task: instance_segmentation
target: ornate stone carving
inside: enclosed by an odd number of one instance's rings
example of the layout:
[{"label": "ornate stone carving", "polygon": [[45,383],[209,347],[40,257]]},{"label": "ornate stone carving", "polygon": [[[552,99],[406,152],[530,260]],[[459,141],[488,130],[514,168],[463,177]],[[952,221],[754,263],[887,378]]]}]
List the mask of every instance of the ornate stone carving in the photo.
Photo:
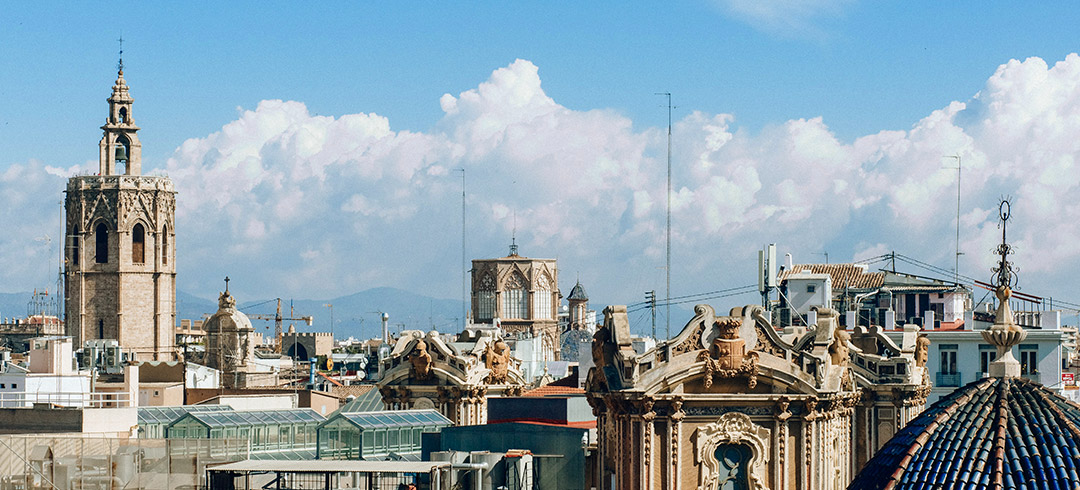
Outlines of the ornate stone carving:
[{"label": "ornate stone carving", "polygon": [[845,366],[848,364],[849,352],[848,344],[851,337],[847,331],[838,328],[834,331],[833,340],[828,349],[833,366]]},{"label": "ornate stone carving", "polygon": [[737,319],[729,318],[715,323],[720,333],[718,337],[714,339],[710,349],[699,353],[697,360],[705,362],[706,372],[704,383],[706,389],[711,387],[714,375],[723,378],[730,378],[744,376],[748,378],[748,387],[752,389],[756,386],[758,352],[753,351],[749,353],[745,353],[745,341],[737,336],[741,322]]},{"label": "ornate stone carving", "polygon": [[509,365],[511,361],[509,348],[501,338],[493,342],[489,342],[486,347],[485,352],[485,367],[491,371],[485,380],[486,383],[493,384],[505,384],[508,379],[508,373]]},{"label": "ornate stone carving", "polygon": [[417,380],[427,380],[431,378],[432,374],[432,367],[433,363],[431,355],[429,354],[426,342],[422,340],[418,340],[410,356],[410,361],[412,365],[411,372],[412,377]]},{"label": "ornate stone carving", "polygon": [[915,361],[917,367],[925,367],[928,359],[928,353],[931,340],[925,335],[919,335],[916,344]]},{"label": "ornate stone carving", "polygon": [[757,341],[756,350],[764,352],[784,359],[786,350],[775,342],[773,338],[766,332],[766,328],[772,328],[755,321],[755,332],[757,336]]},{"label": "ornate stone carving", "polygon": [[766,479],[766,468],[770,455],[770,430],[753,423],[749,416],[735,412],[731,412],[722,416],[714,423],[698,428],[693,434],[695,460],[699,468],[699,489],[708,490],[718,489],[717,477],[720,469],[720,462],[714,457],[718,446],[722,444],[741,444],[749,447],[751,454],[747,471],[749,489],[768,489],[764,483]]}]

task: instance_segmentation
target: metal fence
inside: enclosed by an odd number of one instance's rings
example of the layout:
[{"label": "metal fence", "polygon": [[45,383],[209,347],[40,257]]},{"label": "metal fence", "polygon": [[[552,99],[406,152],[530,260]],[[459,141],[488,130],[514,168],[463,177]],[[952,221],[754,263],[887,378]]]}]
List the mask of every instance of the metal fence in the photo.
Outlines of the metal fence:
[{"label": "metal fence", "polygon": [[128,407],[132,405],[129,394],[125,392],[5,392],[0,394],[0,408],[28,408],[37,403],[41,403],[65,407],[98,408],[107,408]]},{"label": "metal fence", "polygon": [[61,435],[53,437],[42,435],[0,435],[0,490],[19,490],[160,489],[171,490],[200,488],[205,486],[205,468],[207,464],[247,460],[249,449],[248,441],[239,439],[189,439],[177,440]]}]

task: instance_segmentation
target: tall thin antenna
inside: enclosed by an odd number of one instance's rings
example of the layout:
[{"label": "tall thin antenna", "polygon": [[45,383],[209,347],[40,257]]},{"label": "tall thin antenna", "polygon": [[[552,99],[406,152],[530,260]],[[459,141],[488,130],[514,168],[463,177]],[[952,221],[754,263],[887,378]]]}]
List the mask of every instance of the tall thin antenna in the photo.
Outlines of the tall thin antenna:
[{"label": "tall thin antenna", "polygon": [[947,158],[954,158],[957,162],[957,169],[958,173],[957,180],[957,210],[956,233],[956,246],[954,270],[954,283],[959,284],[958,273],[958,264],[961,253],[959,249],[960,218],[961,206],[961,182],[962,160],[958,153],[957,155],[945,156]]},{"label": "tall thin antenna", "polygon": [[654,94],[667,96],[668,123],[667,140],[667,206],[666,229],[666,296],[665,300],[666,318],[666,338],[671,339],[670,322],[670,306],[671,290],[670,286],[671,270],[671,208],[672,176],[671,155],[672,133],[671,114],[672,110],[671,97],[671,92],[665,92]]},{"label": "tall thin antenna", "polygon": [[468,282],[468,269],[466,257],[466,189],[465,170],[463,167],[458,169],[461,173],[462,177],[462,271],[463,275],[462,290],[463,309],[462,316],[462,332],[467,327],[467,320],[468,302],[467,298]]}]

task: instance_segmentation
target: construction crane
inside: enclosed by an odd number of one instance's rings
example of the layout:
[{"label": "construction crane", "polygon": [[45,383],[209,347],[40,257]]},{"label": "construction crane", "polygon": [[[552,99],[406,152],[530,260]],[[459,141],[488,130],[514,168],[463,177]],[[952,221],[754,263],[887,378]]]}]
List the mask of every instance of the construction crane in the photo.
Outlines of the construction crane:
[{"label": "construction crane", "polygon": [[282,316],[281,305],[281,298],[276,298],[277,306],[275,315],[266,315],[256,314],[248,315],[249,318],[264,320],[273,320],[275,323],[275,330],[274,353],[281,353],[283,337],[282,321],[303,321],[310,327],[313,323],[313,316],[306,316],[296,317],[291,304],[290,307],[290,314],[287,318]]}]

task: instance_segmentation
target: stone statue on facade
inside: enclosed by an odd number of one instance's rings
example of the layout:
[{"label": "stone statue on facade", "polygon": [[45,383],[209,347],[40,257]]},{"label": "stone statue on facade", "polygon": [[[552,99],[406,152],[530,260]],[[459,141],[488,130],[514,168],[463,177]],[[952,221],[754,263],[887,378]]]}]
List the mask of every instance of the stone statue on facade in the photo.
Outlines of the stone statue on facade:
[{"label": "stone statue on facade", "polygon": [[485,357],[485,367],[491,371],[486,381],[492,384],[503,384],[507,382],[509,365],[511,360],[510,355],[509,348],[503,340],[499,339],[493,342],[489,342],[486,348]]},{"label": "stone statue on facade", "polygon": [[834,332],[834,339],[828,350],[833,365],[838,366],[846,366],[849,358],[849,349],[848,344],[852,336],[846,330],[838,328]]},{"label": "stone statue on facade", "polygon": [[433,362],[431,356],[428,352],[428,348],[426,342],[422,340],[418,340],[410,356],[410,361],[412,365],[412,374],[415,379],[420,380],[426,380],[430,378],[432,374],[432,366]]},{"label": "stone statue on facade", "polygon": [[916,345],[915,358],[916,366],[921,367],[925,367],[928,360],[929,347],[931,343],[930,339],[925,335],[921,335],[917,338]]}]

